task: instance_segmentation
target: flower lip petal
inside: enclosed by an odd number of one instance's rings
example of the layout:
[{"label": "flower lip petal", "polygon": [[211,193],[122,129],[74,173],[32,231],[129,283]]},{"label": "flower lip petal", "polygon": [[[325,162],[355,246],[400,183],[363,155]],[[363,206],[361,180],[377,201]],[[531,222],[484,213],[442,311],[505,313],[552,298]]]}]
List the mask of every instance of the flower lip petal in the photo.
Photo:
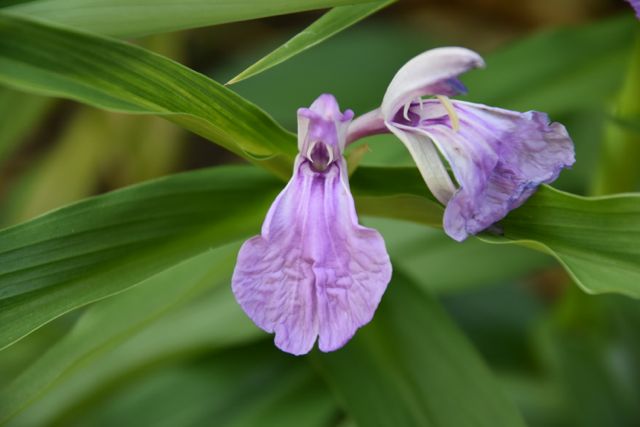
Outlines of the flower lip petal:
[{"label": "flower lip petal", "polygon": [[297,355],[309,353],[317,339],[320,351],[332,351],[341,347],[353,336],[357,329],[371,320],[390,279],[392,267],[382,237],[377,231],[361,226],[358,221],[353,198],[349,190],[347,166],[343,154],[347,131],[354,114],[349,110],[341,113],[334,97],[326,94],[321,96],[307,109],[300,109],[298,113],[298,135],[300,152],[296,158],[293,176],[269,209],[260,234],[246,241],[240,250],[232,280],[232,289],[237,300],[248,316],[262,329],[275,334],[275,345],[284,351]]},{"label": "flower lip petal", "polygon": [[452,96],[465,91],[464,87],[457,77],[470,69],[484,67],[484,61],[478,54],[468,49],[459,47],[447,47],[429,50],[415,57],[406,63],[394,76],[383,98],[381,110],[386,121],[392,121],[397,111],[406,104],[419,97],[429,95],[441,95]]},{"label": "flower lip petal", "polygon": [[297,355],[309,353],[317,338],[320,351],[333,351],[343,346],[359,328],[371,320],[390,279],[392,268],[382,237],[377,231],[359,225],[353,199],[345,182],[346,176],[346,161],[340,159],[321,172],[315,171],[307,159],[299,155],[296,160],[294,176],[272,205],[266,218],[260,235],[248,240],[241,248],[232,280],[232,291],[245,312],[259,327],[275,335],[275,343],[281,350]]}]

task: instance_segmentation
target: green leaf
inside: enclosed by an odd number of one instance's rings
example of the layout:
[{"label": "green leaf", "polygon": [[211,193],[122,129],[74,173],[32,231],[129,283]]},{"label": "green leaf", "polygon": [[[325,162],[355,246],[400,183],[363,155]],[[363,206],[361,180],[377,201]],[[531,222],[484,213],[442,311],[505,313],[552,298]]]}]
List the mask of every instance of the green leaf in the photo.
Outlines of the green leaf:
[{"label": "green leaf", "polygon": [[6,8],[10,12],[28,17],[40,19],[100,34],[122,37],[138,37],[144,35],[219,24],[324,8],[371,2],[373,0],[298,0],[293,2],[288,0],[275,0],[213,1],[190,0],[170,1],[140,0],[133,2],[126,0],[39,0],[26,2]]},{"label": "green leaf", "polygon": [[[394,267],[399,268],[418,285],[429,291],[442,295],[465,292],[465,296],[472,290],[489,286],[496,286],[522,278],[555,264],[553,258],[543,253],[526,248],[509,245],[488,245],[478,239],[470,239],[462,244],[453,240],[440,230],[411,222],[367,217],[361,219],[366,226],[375,228],[383,235],[387,249],[394,261]],[[465,268],[452,268],[460,263],[464,259]]]},{"label": "green leaf", "polygon": [[[101,108],[122,112],[160,115],[240,155],[264,157],[284,153],[291,157],[296,151],[293,137],[261,110],[230,90],[210,79],[166,58],[130,44],[52,26],[5,14],[0,14],[0,81],[27,91],[73,99]],[[289,173],[288,164],[285,169]]]},{"label": "green leaf", "polygon": [[329,383],[342,401],[348,413],[362,426],[460,426],[505,426],[511,427],[524,425],[514,406],[506,397],[474,350],[434,300],[418,290],[397,270],[371,325],[364,327],[344,349],[330,354],[316,354],[315,360]]},{"label": "green leaf", "polygon": [[386,0],[378,2],[359,5],[343,6],[332,9],[300,33],[289,40],[284,44],[246,69],[230,80],[227,84],[233,84],[251,77],[279,64],[296,55],[316,45],[396,1],[394,0]]},{"label": "green leaf", "polygon": [[[559,191],[543,185],[523,206],[509,213],[506,218],[497,224],[505,230],[502,237],[483,234],[480,239],[493,243],[514,243],[542,251],[555,257],[582,288],[591,293],[614,292],[640,298],[640,194],[632,193],[606,197],[582,197]],[[407,219],[433,226],[442,223],[441,206],[437,204],[420,179],[415,169],[403,168],[361,167],[353,174],[352,186],[356,200],[360,214],[400,219]],[[410,206],[394,203],[403,200],[412,201]]]},{"label": "green leaf", "polygon": [[552,116],[578,110],[597,108],[604,109],[608,100],[618,87],[623,77],[621,71],[625,67],[633,42],[633,35],[638,22],[630,13],[615,18],[574,28],[564,28],[546,31],[524,39],[487,56],[487,68],[464,76],[463,80],[469,89],[469,99],[491,105],[524,111],[533,109],[546,112]]},{"label": "green leaf", "polygon": [[78,307],[124,290],[184,259],[206,250],[256,233],[267,208],[282,184],[254,167],[224,167],[181,174],[89,199],[0,232],[0,253],[3,261],[0,267],[0,348],[6,347],[30,332],[57,317]]},{"label": "green leaf", "polygon": [[222,348],[255,340],[261,333],[246,317],[233,299],[228,283],[238,244],[234,244],[199,255],[142,282],[136,288],[94,306],[85,313],[71,331],[0,393],[0,423],[11,422],[18,425],[51,425],[60,416],[110,384],[149,364],[206,349]]},{"label": "green leaf", "polygon": [[7,8],[7,7],[23,3],[26,3],[36,1],[34,0],[0,0],[0,8]]},{"label": "green leaf", "polygon": [[[533,109],[546,112],[555,120],[566,119],[558,116],[570,112],[592,110],[603,111],[621,83],[622,71],[626,66],[637,22],[631,14],[623,13],[617,17],[584,25],[538,32],[486,54],[487,68],[466,73],[461,77],[468,89],[466,100],[504,108],[526,111]],[[417,32],[411,26],[368,20],[348,31],[338,34],[335,38],[281,64],[277,69],[237,84],[234,89],[267,110],[282,124],[294,129],[296,117],[290,112],[314,99],[319,93],[328,92],[335,94],[343,107],[351,108],[359,115],[379,106],[385,90],[397,70],[412,57],[428,49],[441,46],[441,38],[427,28]],[[251,59],[247,54],[240,54],[210,71],[217,79],[226,81],[242,70]],[[273,46],[267,42],[255,48],[266,54],[272,50]],[[363,66],[375,58],[382,58],[364,72]],[[288,97],[279,96],[282,87],[287,87]],[[312,79],[300,77],[308,75],[310,69],[314,70]]]},{"label": "green leaf", "polygon": [[548,186],[544,186],[520,208],[513,211],[500,223],[504,230],[504,237],[509,241],[542,250],[557,258],[567,271],[584,290],[591,293],[616,292],[640,299],[640,214],[640,194],[626,194],[604,197],[582,197],[558,191]]},{"label": "green leaf", "polygon": [[107,118],[104,112],[93,109],[86,109],[78,112],[68,123],[65,129],[52,147],[40,156],[32,160],[22,179],[14,181],[9,193],[3,217],[4,223],[12,225],[32,218],[47,211],[89,196],[98,188],[101,170],[105,165],[104,161],[113,150],[115,144],[107,129]]},{"label": "green leaf", "polygon": [[[296,129],[296,115],[291,113],[301,106],[309,105],[320,93],[330,93],[335,95],[342,108],[351,108],[357,115],[379,107],[386,88],[394,74],[407,60],[425,50],[437,45],[422,32],[414,32],[406,25],[393,25],[388,22],[370,19],[338,34],[332,39],[288,60],[272,70],[236,84],[232,87],[240,94],[263,108],[288,129]],[[220,81],[227,81],[244,69],[254,58],[267,54],[280,44],[273,41],[267,41],[256,45],[254,52],[240,52],[210,70],[208,74]],[[383,58],[373,66],[372,58]],[[283,87],[287,96],[282,96]]]},{"label": "green leaf", "polygon": [[122,115],[89,108],[79,108],[65,124],[64,129],[47,150],[30,160],[30,166],[21,176],[14,178],[7,196],[1,219],[4,224],[11,225],[31,219],[45,212],[79,200],[94,194],[100,188],[118,188],[167,174],[181,158],[180,152],[185,146],[179,138],[182,134],[181,129],[169,122],[153,116]]},{"label": "green leaf", "polygon": [[600,149],[600,159],[594,179],[593,192],[598,195],[640,190],[640,173],[637,166],[640,159],[640,126],[633,127],[634,121],[640,122],[640,64],[640,33],[638,33],[635,46],[631,54],[631,60],[626,71],[626,78],[615,103],[614,114],[615,119],[606,123],[604,134],[604,140]]},{"label": "green leaf", "polygon": [[351,186],[359,214],[408,220],[423,223],[435,227],[442,227],[442,218],[443,208],[430,193],[416,168],[400,167],[395,168],[373,167],[359,167],[351,178]]},{"label": "green leaf", "polygon": [[114,390],[99,402],[99,407],[83,407],[81,413],[73,412],[65,420],[69,426],[97,425],[104,426],[127,425],[146,426],[195,426],[212,425],[230,427],[326,427],[331,425],[338,412],[335,401],[323,383],[303,360],[294,360],[273,348],[273,343],[265,343],[225,351],[206,359],[176,366],[165,366]]},{"label": "green leaf", "polygon": [[[325,425],[336,411],[334,401],[303,360],[294,365],[291,358],[277,350],[272,344],[223,352],[219,350],[253,341],[265,335],[249,321],[235,301],[228,285],[239,244],[235,243],[197,256],[146,280],[135,288],[93,306],[84,313],[72,330],[0,393],[0,421],[12,425],[108,425],[123,424],[150,425],[205,425],[214,420],[225,425]],[[183,362],[201,358],[212,351],[215,355],[209,360],[185,366]],[[269,393],[255,386],[257,380],[268,385]]]}]

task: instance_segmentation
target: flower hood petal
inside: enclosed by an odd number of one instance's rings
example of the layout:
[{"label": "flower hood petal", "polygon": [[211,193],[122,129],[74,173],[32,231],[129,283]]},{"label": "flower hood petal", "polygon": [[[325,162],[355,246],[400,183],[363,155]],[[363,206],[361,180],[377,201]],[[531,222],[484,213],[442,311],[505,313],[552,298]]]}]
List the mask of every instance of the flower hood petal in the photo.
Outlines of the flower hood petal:
[{"label": "flower hood petal", "polygon": [[471,69],[484,66],[484,62],[478,54],[468,49],[459,47],[446,47],[429,50],[415,57],[406,63],[394,76],[384,96],[381,109],[386,121],[391,121],[402,106],[421,96],[430,95],[440,95],[453,96],[466,90],[457,77],[461,74]]},{"label": "flower hood petal", "polygon": [[309,108],[302,108],[298,109],[298,148],[300,153],[306,156],[313,147],[314,142],[322,141],[332,152],[333,157],[337,159],[342,156],[344,150],[347,131],[354,114],[352,110],[347,109],[344,113],[340,112],[339,106],[334,96],[330,94],[322,94],[315,100]]}]

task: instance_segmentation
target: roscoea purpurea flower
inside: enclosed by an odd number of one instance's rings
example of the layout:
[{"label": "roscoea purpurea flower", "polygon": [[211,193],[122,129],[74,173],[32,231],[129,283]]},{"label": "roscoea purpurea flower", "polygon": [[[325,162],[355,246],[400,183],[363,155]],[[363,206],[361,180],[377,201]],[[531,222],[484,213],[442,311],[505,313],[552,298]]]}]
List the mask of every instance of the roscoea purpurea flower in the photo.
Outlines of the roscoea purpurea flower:
[{"label": "roscoea purpurea flower", "polygon": [[508,212],[520,206],[542,184],[554,181],[562,169],[574,164],[574,146],[564,126],[558,123],[550,123],[547,114],[533,111],[522,113],[448,98],[464,92],[465,88],[458,79],[459,75],[471,69],[484,66],[483,59],[476,53],[465,48],[448,47],[435,49],[422,53],[405,64],[394,76],[384,96],[381,107],[357,118],[350,127],[347,138],[348,144],[370,134],[392,132],[404,143],[414,160],[432,194],[446,207],[443,220],[445,232],[454,239],[460,241],[489,227],[506,216]]},{"label": "roscoea purpurea flower", "polygon": [[340,112],[338,104],[332,95],[323,94],[310,107],[298,109],[298,154],[295,160],[292,178],[273,203],[263,224],[261,234],[248,240],[241,248],[232,280],[232,288],[237,300],[250,318],[265,331],[275,334],[275,345],[284,351],[298,355],[310,352],[317,338],[320,351],[331,351],[340,348],[353,336],[357,329],[371,320],[390,279],[392,268],[382,237],[377,231],[359,225],[352,196],[349,187],[346,163],[343,154],[347,129],[353,117],[353,111]]},{"label": "roscoea purpurea flower", "polygon": [[298,355],[310,352],[317,338],[320,350],[331,351],[342,347],[359,328],[371,320],[391,277],[391,266],[382,237],[377,231],[359,225],[349,186],[344,151],[346,145],[368,135],[391,132],[407,147],[431,192],[445,207],[443,222],[446,234],[459,241],[490,227],[528,199],[541,184],[555,180],[562,169],[574,164],[574,146],[563,125],[550,122],[546,114],[533,111],[522,113],[448,98],[466,91],[457,77],[466,71],[485,65],[479,55],[467,49],[454,47],[430,50],[412,59],[397,72],[384,95],[381,107],[353,120],[353,111],[341,112],[333,95],[323,94],[308,108],[298,109],[298,149],[292,178],[270,208],[260,234],[247,241],[241,248],[232,281],[233,293],[248,316],[262,329],[275,334],[275,343],[281,350]]}]

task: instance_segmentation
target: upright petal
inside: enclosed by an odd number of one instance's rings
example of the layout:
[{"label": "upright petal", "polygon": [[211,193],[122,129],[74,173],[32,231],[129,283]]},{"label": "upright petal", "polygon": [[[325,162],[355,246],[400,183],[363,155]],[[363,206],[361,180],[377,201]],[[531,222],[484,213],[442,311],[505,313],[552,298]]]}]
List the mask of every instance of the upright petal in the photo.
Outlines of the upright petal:
[{"label": "upright petal", "polygon": [[391,266],[382,238],[378,232],[358,225],[353,199],[346,183],[346,165],[343,158],[331,164],[323,171],[316,170],[306,158],[298,155],[292,179],[273,204],[263,225],[262,234],[247,241],[240,250],[232,282],[233,291],[242,308],[257,325],[266,331],[275,333],[275,343],[281,350],[298,355],[309,352],[318,336],[320,351],[330,351],[340,348],[352,337],[357,329],[371,320],[391,276]]},{"label": "upright petal", "polygon": [[348,127],[354,115],[353,110],[345,110],[345,113],[340,112],[339,106],[334,96],[330,94],[322,94],[315,100],[309,108],[298,108],[298,149],[301,154],[308,157],[309,152],[313,149],[313,143],[321,141],[331,150],[332,156],[336,159],[341,157],[345,147],[345,141]]},{"label": "upright petal", "polygon": [[535,190],[540,184],[554,181],[562,169],[571,166],[575,161],[573,144],[564,127],[558,123],[550,123],[546,114],[533,111],[522,113],[466,102],[452,101],[459,120],[459,130],[453,130],[450,114],[442,104],[435,100],[428,100],[421,106],[412,107],[412,112],[420,114],[420,124],[413,129],[431,138],[450,164],[460,188],[447,204],[444,219],[445,232],[458,241],[463,240],[470,234],[476,234],[503,218],[511,210],[521,205]]},{"label": "upright petal", "polygon": [[457,47],[448,47],[429,50],[415,57],[405,64],[396,74],[392,80],[384,96],[381,108],[385,120],[391,121],[395,115],[403,106],[421,96],[432,95],[441,95],[452,96],[465,91],[464,87],[457,77],[470,69],[484,66],[484,62],[478,54],[468,49]]}]

